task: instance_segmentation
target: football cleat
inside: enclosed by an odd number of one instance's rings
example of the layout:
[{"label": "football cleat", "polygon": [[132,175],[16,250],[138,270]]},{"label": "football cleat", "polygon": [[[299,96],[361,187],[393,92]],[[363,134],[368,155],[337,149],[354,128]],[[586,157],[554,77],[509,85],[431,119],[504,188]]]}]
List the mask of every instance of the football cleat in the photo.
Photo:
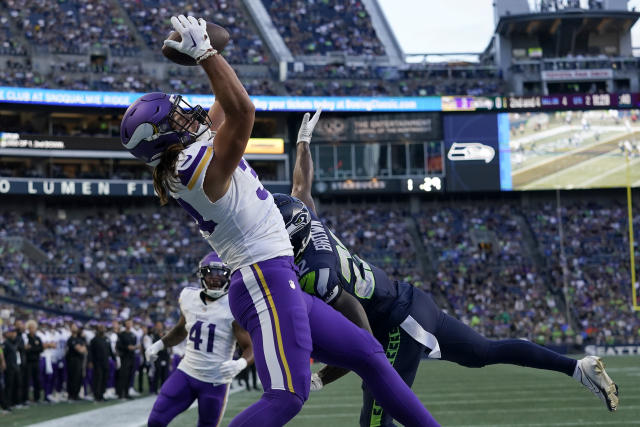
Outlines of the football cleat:
[{"label": "football cleat", "polygon": [[618,387],[606,373],[604,364],[600,358],[595,356],[587,356],[577,361],[577,368],[573,377],[586,387],[602,400],[606,405],[609,411],[613,411],[617,410],[619,401],[618,394]]}]

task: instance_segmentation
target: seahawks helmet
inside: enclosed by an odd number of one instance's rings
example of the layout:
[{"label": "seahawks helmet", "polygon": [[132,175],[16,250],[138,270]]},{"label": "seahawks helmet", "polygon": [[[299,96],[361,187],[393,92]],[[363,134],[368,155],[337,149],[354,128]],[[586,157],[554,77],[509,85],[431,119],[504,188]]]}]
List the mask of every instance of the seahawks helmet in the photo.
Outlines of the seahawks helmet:
[{"label": "seahawks helmet", "polygon": [[230,284],[230,270],[218,256],[216,252],[213,251],[208,254],[199,262],[198,275],[200,279],[204,294],[214,299],[220,298],[228,293]]},{"label": "seahawks helmet", "polygon": [[153,92],[145,95],[136,100],[126,111],[122,119],[120,134],[122,144],[130,153],[150,166],[154,167],[158,164],[163,153],[170,145],[181,144],[186,147],[192,143],[207,131],[211,125],[211,121],[206,111],[199,105],[193,107],[189,104],[179,95],[170,95],[159,92]]},{"label": "seahawks helmet", "polygon": [[302,201],[292,196],[284,194],[277,193],[273,194],[274,200],[283,218],[294,252],[296,258],[303,252],[310,240],[311,236],[311,215],[309,210]]}]

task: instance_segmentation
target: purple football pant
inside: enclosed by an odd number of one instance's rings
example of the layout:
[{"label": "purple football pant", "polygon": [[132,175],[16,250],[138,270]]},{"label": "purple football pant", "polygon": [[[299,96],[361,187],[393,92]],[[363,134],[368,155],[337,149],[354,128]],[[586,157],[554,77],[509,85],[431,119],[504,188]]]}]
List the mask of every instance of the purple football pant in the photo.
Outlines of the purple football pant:
[{"label": "purple football pant", "polygon": [[303,296],[307,304],[313,344],[312,357],[324,363],[349,369],[360,376],[379,404],[394,418],[406,426],[440,426],[389,362],[381,345],[369,332],[357,326],[320,299],[304,294]]},{"label": "purple football pant", "polygon": [[310,382],[310,368],[311,338],[306,304],[296,276],[297,269],[294,264],[292,257],[278,257],[238,269],[232,274],[229,295],[230,307],[234,317],[243,328],[248,331],[252,339],[256,368],[264,389],[262,397],[255,403],[236,416],[228,426],[232,427],[260,427],[282,426],[297,414],[308,397]]},{"label": "purple football pant", "polygon": [[56,361],[53,365],[53,372],[54,380],[53,378],[54,388],[56,392],[61,392],[64,380],[66,377],[66,373],[64,365],[64,362],[60,361]]},{"label": "purple football pant", "polygon": [[226,407],[229,384],[216,385],[198,380],[178,369],[165,381],[155,402],[148,420],[148,427],[163,427],[168,425],[176,416],[189,408],[196,398],[198,400],[198,427],[218,426],[223,416]]}]

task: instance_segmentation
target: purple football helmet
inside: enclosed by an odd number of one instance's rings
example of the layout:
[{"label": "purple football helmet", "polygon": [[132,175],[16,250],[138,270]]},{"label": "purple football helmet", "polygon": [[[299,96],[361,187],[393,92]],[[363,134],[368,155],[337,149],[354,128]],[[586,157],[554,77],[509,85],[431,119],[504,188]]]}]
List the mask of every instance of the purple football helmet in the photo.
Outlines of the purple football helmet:
[{"label": "purple football helmet", "polygon": [[181,144],[186,147],[207,131],[211,124],[207,112],[199,105],[193,107],[189,104],[179,95],[170,95],[159,92],[155,92],[144,95],[135,101],[126,111],[122,119],[120,134],[122,143],[129,152],[150,166],[155,167],[159,162],[163,152],[170,146],[176,144]]},{"label": "purple football helmet", "polygon": [[222,297],[228,293],[230,284],[230,270],[219,257],[215,251],[212,251],[203,258],[199,264],[198,272],[203,290],[201,291],[208,296],[215,299]]}]

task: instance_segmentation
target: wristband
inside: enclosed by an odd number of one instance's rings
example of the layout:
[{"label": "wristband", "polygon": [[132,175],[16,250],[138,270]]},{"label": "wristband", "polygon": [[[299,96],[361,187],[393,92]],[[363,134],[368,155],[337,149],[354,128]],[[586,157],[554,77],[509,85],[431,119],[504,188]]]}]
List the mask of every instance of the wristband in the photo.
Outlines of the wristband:
[{"label": "wristband", "polygon": [[240,371],[246,368],[248,364],[246,359],[242,357],[238,359],[238,362],[241,367]]},{"label": "wristband", "polygon": [[206,59],[215,55],[218,53],[216,49],[210,48],[202,55],[198,58],[197,57],[196,63],[199,64]]},{"label": "wristband", "polygon": [[155,351],[156,353],[163,350],[165,347],[164,343],[161,339],[152,344],[153,345],[149,348]]}]

